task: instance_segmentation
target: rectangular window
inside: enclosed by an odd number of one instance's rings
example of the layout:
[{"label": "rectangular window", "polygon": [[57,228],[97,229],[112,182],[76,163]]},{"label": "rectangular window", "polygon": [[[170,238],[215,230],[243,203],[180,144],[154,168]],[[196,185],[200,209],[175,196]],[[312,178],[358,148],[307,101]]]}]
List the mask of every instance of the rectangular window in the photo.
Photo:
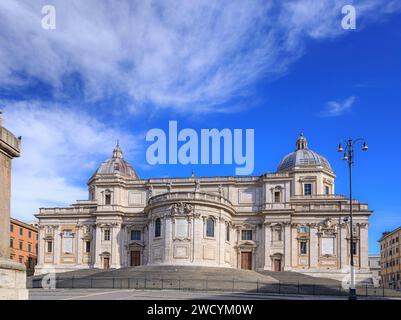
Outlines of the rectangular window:
[{"label": "rectangular window", "polygon": [[326,195],[330,195],[330,187],[329,186],[325,186],[325,193]]},{"label": "rectangular window", "polygon": [[91,243],[90,241],[86,241],[85,244],[85,251],[86,253],[90,253],[91,251]]},{"label": "rectangular window", "polygon": [[23,263],[23,256],[19,256],[18,261],[19,263]]},{"label": "rectangular window", "polygon": [[212,218],[208,218],[206,222],[206,236],[209,237],[214,237],[214,220]]},{"label": "rectangular window", "polygon": [[106,205],[110,205],[111,203],[111,195],[110,194],[106,194],[105,197],[105,203]]},{"label": "rectangular window", "polygon": [[230,227],[228,223],[226,223],[226,241],[228,241],[229,243],[230,239]]},{"label": "rectangular window", "polygon": [[13,232],[14,228],[13,224],[10,224],[10,232]]},{"label": "rectangular window", "polygon": [[312,193],[312,184],[308,183],[305,183],[304,186],[304,195],[311,195]]},{"label": "rectangular window", "polygon": [[356,242],[352,242],[351,250],[353,255],[357,255],[357,244]]},{"label": "rectangular window", "polygon": [[52,246],[53,242],[51,241],[47,241],[47,247],[46,250],[47,248],[46,252],[48,253],[51,253],[52,251]]},{"label": "rectangular window", "polygon": [[281,229],[275,229],[273,235],[274,242],[275,241],[282,241],[282,236]]},{"label": "rectangular window", "polygon": [[19,243],[19,249],[22,250],[23,250],[23,243],[21,240]]},{"label": "rectangular window", "polygon": [[252,230],[242,230],[242,240],[252,240]]},{"label": "rectangular window", "polygon": [[13,248],[13,240],[14,239],[10,238],[10,248]]},{"label": "rectangular window", "polygon": [[32,246],[29,242],[28,244],[28,252],[31,252],[32,248]]},{"label": "rectangular window", "polygon": [[139,230],[132,230],[131,233],[131,240],[141,240],[141,231]]},{"label": "rectangular window", "polygon": [[22,235],[23,235],[23,229],[21,227],[19,230],[19,234]]},{"label": "rectangular window", "polygon": [[281,192],[279,191],[275,191],[274,194],[274,202],[276,203],[280,203],[281,201]]},{"label": "rectangular window", "polygon": [[301,233],[308,233],[309,231],[309,227],[305,226],[301,226],[300,228],[299,226],[298,232]]},{"label": "rectangular window", "polygon": [[104,232],[104,240],[106,241],[110,241],[110,229],[105,229]]},{"label": "rectangular window", "polygon": [[63,252],[67,254],[69,254],[73,253],[73,237],[72,230],[64,230],[63,235]]},{"label": "rectangular window", "polygon": [[300,254],[302,255],[306,255],[307,253],[307,241],[300,241]]}]

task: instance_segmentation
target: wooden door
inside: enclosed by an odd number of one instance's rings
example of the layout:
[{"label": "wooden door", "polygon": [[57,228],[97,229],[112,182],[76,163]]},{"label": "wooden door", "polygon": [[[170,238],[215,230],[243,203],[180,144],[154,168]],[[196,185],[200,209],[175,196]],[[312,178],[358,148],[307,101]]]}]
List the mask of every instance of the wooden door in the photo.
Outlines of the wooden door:
[{"label": "wooden door", "polygon": [[110,261],[109,257],[104,257],[103,260],[103,268],[105,269],[109,269],[110,265]]},{"label": "wooden door", "polygon": [[279,272],[281,271],[281,259],[274,259],[274,271]]},{"label": "wooden door", "polygon": [[141,263],[140,255],[140,251],[131,251],[131,266],[139,266]]},{"label": "wooden door", "polygon": [[250,270],[252,270],[252,252],[241,252],[241,269]]}]

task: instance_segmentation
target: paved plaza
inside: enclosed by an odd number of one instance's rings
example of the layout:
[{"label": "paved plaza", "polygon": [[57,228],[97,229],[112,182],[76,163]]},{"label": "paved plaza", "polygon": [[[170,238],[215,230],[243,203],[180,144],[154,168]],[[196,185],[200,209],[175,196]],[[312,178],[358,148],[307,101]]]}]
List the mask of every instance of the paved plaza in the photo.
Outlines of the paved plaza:
[{"label": "paved plaza", "polygon": [[187,291],[165,290],[158,290],[112,289],[58,289],[54,290],[34,289],[29,290],[29,299],[32,300],[195,300],[199,299],[210,300],[294,300],[345,300],[346,297],[317,296],[301,295],[282,295],[232,292],[228,293],[216,292]]}]

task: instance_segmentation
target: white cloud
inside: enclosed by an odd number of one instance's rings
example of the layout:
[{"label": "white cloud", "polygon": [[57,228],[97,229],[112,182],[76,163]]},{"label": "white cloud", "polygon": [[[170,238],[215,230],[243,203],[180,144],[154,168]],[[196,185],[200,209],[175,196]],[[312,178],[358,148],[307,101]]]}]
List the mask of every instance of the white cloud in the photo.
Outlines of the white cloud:
[{"label": "white cloud", "polygon": [[[63,79],[71,73],[77,73],[82,77],[85,97],[92,100],[118,93],[125,94],[131,97],[136,110],[142,106],[150,104],[159,107],[172,107],[180,110],[199,111],[227,111],[227,102],[234,97],[248,95],[248,86],[263,76],[274,78],[285,73],[291,63],[303,54],[303,48],[307,39],[322,39],[347,34],[341,27],[341,6],[349,2],[341,0],[327,0],[273,1],[257,0],[249,1],[235,0],[214,2],[201,0],[183,1],[94,1],[56,0],[52,2],[57,11],[57,29],[50,31],[41,28],[41,7],[48,1],[0,1],[0,84],[4,86],[28,83],[31,76],[50,83],[57,89],[59,94],[64,94]],[[400,9],[396,1],[374,0],[356,1],[359,25]]]},{"label": "white cloud", "polygon": [[341,102],[333,101],[331,101],[327,102],[325,110],[320,114],[320,116],[325,117],[334,117],[342,115],[347,112],[350,111],[355,101],[356,97],[355,96],[351,96]]},{"label": "white cloud", "polygon": [[52,105],[44,105],[33,102],[17,102],[1,101],[2,105],[8,105],[4,110],[5,126],[15,133],[22,136],[22,156],[13,161],[12,192],[12,212],[13,216],[27,220],[33,219],[32,214],[37,213],[39,207],[68,205],[78,199],[87,199],[87,194],[85,184],[100,163],[111,156],[112,151],[118,138],[126,157],[132,160],[141,144],[137,136],[117,128],[112,128],[98,121],[83,111],[78,111],[71,107]]}]

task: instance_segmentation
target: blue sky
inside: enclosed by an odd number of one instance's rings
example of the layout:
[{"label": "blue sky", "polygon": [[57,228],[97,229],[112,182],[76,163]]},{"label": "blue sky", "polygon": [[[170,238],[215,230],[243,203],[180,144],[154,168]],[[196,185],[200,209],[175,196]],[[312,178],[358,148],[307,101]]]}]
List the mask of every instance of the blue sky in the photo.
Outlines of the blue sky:
[{"label": "blue sky", "polygon": [[[4,1],[0,3],[0,100],[6,124],[15,134],[23,136],[23,155],[14,162],[12,215],[23,220],[31,220],[39,207],[68,205],[77,199],[86,198],[86,181],[101,162],[110,156],[117,139],[125,152],[125,156],[142,177],[189,176],[193,169],[198,176],[234,175],[235,165],[166,165],[150,166],[146,161],[146,132],[153,128],[168,128],[168,120],[177,120],[179,129],[187,128],[250,129],[255,129],[255,175],[274,171],[283,156],[294,149],[295,141],[301,128],[309,141],[309,147],[327,157],[337,175],[336,193],[347,194],[347,167],[336,150],[339,141],[348,137],[364,137],[369,142],[369,153],[356,153],[356,165],[354,169],[354,194],[359,200],[368,202],[374,213],[370,219],[370,253],[378,252],[377,240],[383,231],[398,227],[401,223],[398,181],[401,177],[397,164],[401,162],[400,143],[401,59],[401,5],[396,1],[367,0],[363,1],[255,1],[245,3],[240,1],[223,1],[213,5],[203,1],[189,1],[185,3],[144,1],[136,2],[122,1],[111,10],[111,2],[86,1],[74,6],[74,1],[55,1],[57,30],[42,30],[41,25],[41,8],[46,1]],[[341,25],[341,6],[352,2],[357,8],[357,30],[342,30]]]}]

